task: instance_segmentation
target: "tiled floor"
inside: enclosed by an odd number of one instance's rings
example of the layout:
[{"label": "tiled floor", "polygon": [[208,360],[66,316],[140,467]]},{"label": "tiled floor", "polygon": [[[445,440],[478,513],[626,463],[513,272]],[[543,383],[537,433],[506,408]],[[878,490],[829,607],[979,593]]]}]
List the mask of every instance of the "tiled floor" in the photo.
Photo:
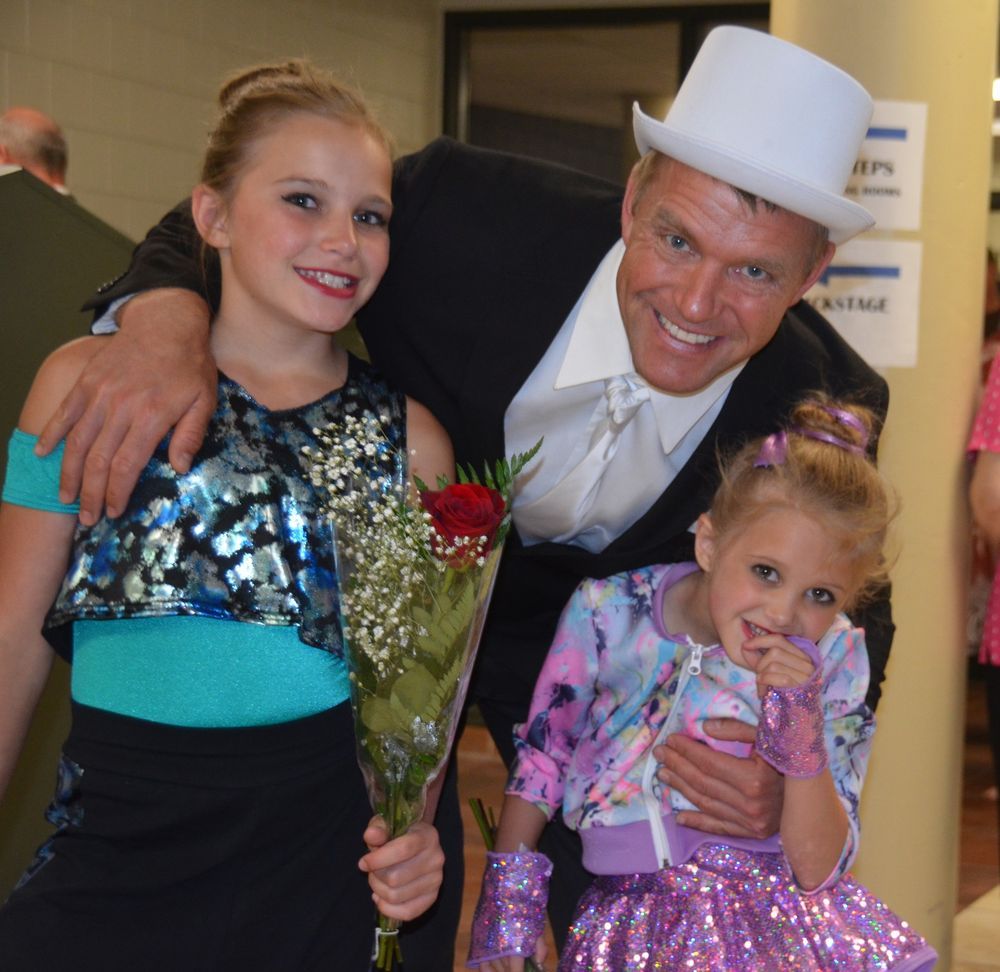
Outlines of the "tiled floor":
[{"label": "tiled floor", "polygon": [[[963,792],[958,905],[959,912],[955,926],[955,946],[951,972],[1000,972],[1000,839],[998,835],[998,803],[987,798],[986,793],[991,781],[990,756],[985,734],[986,716],[981,682],[971,679],[969,689],[968,718]],[[468,946],[468,929],[478,890],[477,883],[484,864],[484,853],[480,837],[468,806],[468,798],[477,797],[500,811],[504,775],[502,765],[485,730],[477,726],[468,726],[459,749],[459,779],[465,826],[466,894],[456,950],[455,972],[463,968]]]}]

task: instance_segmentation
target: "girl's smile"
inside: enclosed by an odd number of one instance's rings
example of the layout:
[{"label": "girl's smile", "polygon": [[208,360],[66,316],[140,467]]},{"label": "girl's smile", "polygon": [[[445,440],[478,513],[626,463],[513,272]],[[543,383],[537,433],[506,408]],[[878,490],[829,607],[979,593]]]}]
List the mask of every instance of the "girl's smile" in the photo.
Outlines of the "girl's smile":
[{"label": "girl's smile", "polygon": [[329,294],[336,297],[350,298],[356,293],[360,278],[348,275],[340,275],[316,269],[296,268],[296,272],[308,283]]},{"label": "girl's smile", "polygon": [[770,634],[774,633],[758,626],[748,621],[746,624],[748,638],[756,637],[762,635]]}]

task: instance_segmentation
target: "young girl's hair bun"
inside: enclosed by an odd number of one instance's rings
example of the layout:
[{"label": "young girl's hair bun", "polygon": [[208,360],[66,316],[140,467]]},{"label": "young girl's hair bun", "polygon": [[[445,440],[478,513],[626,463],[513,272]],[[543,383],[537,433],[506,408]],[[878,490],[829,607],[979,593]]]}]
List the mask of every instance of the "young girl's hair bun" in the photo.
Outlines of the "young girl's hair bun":
[{"label": "young girl's hair bun", "polygon": [[868,451],[876,432],[877,423],[875,415],[871,410],[855,404],[834,402],[826,396],[816,396],[803,401],[792,411],[790,431],[864,456]]},{"label": "young girl's hair bun", "polygon": [[859,585],[855,601],[860,600],[887,579],[888,566],[884,553],[888,527],[896,512],[895,496],[873,462],[880,424],[874,412],[860,404],[835,400],[822,393],[813,393],[793,408],[785,429],[749,443],[721,466],[721,482],[710,511],[717,536],[744,527],[765,511],[789,505],[819,519],[841,542],[857,566]]}]

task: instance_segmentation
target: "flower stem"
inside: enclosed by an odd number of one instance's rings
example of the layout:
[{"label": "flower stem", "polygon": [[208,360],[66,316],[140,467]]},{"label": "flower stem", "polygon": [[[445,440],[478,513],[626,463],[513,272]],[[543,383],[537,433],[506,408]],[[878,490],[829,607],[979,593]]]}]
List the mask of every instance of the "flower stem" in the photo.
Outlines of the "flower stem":
[{"label": "flower stem", "polygon": [[[397,963],[402,963],[402,952],[399,940],[400,921],[379,913],[372,956],[372,969],[376,972],[394,972],[397,968]],[[402,785],[397,782],[387,786],[386,805],[382,812],[391,839],[405,832],[411,821],[407,802],[402,793]]]},{"label": "flower stem", "polygon": [[400,924],[399,920],[380,915],[378,927],[376,931],[373,953],[374,969],[378,972],[392,972],[396,967],[396,962],[402,962],[402,955],[398,935]]}]

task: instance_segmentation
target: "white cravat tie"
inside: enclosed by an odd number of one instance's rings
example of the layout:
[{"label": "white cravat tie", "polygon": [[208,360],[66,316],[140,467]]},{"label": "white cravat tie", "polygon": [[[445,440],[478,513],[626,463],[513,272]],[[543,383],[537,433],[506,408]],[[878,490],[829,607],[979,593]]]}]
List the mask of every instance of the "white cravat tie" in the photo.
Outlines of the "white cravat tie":
[{"label": "white cravat tie", "polygon": [[617,449],[621,431],[633,417],[641,405],[649,399],[649,389],[639,376],[633,373],[625,376],[614,376],[605,380],[604,394],[607,404],[607,416],[596,428],[592,437],[591,452],[599,442],[603,442],[605,451],[603,458],[605,464],[610,461]]},{"label": "white cravat tie", "polygon": [[649,388],[635,373],[623,376],[614,376],[605,380],[605,414],[596,424],[591,434],[589,447],[582,459],[547,492],[531,503],[514,508],[514,520],[522,534],[559,541],[564,541],[581,533],[587,526],[600,521],[600,510],[595,508],[595,501],[603,478],[618,449],[621,433],[642,405],[649,400]]}]

